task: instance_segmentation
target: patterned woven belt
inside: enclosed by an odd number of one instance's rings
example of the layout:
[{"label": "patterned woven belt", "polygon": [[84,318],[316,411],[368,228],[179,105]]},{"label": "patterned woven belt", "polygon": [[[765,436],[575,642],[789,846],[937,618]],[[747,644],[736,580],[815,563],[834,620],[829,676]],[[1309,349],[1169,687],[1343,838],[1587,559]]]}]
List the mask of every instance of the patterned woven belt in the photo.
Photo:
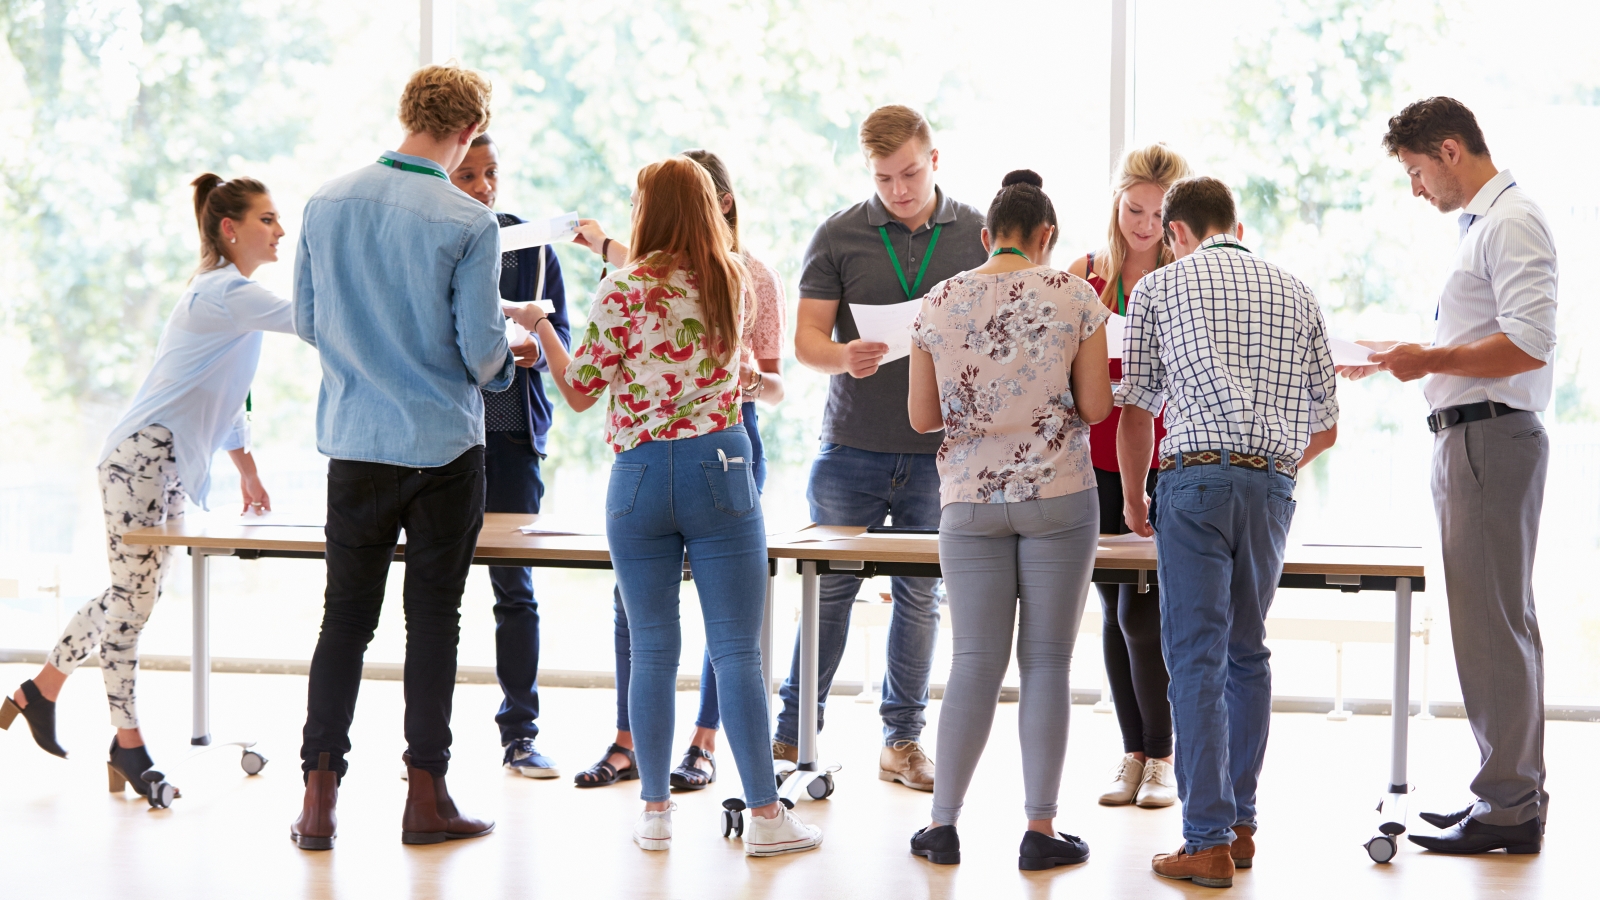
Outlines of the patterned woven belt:
[{"label": "patterned woven belt", "polygon": [[[1270,468],[1293,479],[1297,476],[1297,468],[1294,463],[1278,458],[1226,451],[1228,466],[1243,467],[1265,472]],[[1182,463],[1184,468],[1196,466],[1221,465],[1223,458],[1223,451],[1213,450],[1182,452]],[[1164,472],[1178,468],[1178,462],[1175,456],[1161,457],[1159,471]]]}]

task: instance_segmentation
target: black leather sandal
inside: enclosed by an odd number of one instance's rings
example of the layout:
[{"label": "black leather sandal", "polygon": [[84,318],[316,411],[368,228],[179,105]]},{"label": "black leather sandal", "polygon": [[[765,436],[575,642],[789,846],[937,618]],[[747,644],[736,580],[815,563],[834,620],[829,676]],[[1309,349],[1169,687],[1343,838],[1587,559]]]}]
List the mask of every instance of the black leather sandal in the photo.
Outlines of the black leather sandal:
[{"label": "black leather sandal", "polygon": [[37,744],[47,752],[61,758],[67,758],[67,751],[60,746],[56,738],[55,717],[56,703],[45,698],[31,679],[22,683],[20,687],[28,705],[21,708],[8,696],[0,706],[0,729],[8,729],[18,714],[24,717]]},{"label": "black leather sandal", "polygon": [[[695,745],[691,744],[678,767],[673,770],[669,778],[671,788],[675,790],[691,791],[703,789],[716,781],[716,764],[712,754]],[[712,764],[709,771],[699,767],[696,761],[701,758]]]},{"label": "black leather sandal", "polygon": [[[582,788],[605,786],[622,781],[635,780],[639,778],[637,759],[633,750],[612,743],[599,762],[574,776],[575,785]],[[627,757],[630,767],[619,770],[609,763],[610,756],[619,754]]]}]

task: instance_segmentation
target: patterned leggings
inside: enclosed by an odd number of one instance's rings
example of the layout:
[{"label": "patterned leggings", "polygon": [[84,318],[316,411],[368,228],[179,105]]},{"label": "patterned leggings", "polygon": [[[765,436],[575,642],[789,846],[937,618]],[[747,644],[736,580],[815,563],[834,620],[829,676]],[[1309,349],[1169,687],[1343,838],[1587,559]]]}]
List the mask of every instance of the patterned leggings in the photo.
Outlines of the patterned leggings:
[{"label": "patterned leggings", "polygon": [[171,554],[170,548],[123,544],[123,535],[132,530],[160,524],[183,514],[184,498],[177,474],[171,431],[152,424],[122,442],[99,469],[112,585],[99,596],[90,600],[72,618],[50,656],[48,663],[64,673],[71,673],[98,644],[113,727],[137,729],[135,687],[138,638],[159,597],[161,585]]}]

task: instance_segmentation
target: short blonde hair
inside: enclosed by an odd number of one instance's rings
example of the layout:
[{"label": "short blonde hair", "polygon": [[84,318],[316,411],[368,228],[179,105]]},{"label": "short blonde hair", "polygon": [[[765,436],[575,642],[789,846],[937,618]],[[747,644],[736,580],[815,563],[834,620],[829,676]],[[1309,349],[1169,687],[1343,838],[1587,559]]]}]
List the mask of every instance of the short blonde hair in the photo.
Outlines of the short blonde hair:
[{"label": "short blonde hair", "polygon": [[859,134],[860,147],[869,158],[880,158],[892,155],[914,139],[920,139],[926,148],[932,149],[931,130],[925,118],[915,110],[903,105],[887,105],[874,110],[863,122]]},{"label": "short blonde hair", "polygon": [[488,130],[491,115],[490,102],[492,87],[489,81],[477,72],[454,65],[431,65],[417,70],[408,81],[400,98],[399,119],[409,134],[424,133],[440,139],[456,134],[469,127],[476,126],[475,136]]}]

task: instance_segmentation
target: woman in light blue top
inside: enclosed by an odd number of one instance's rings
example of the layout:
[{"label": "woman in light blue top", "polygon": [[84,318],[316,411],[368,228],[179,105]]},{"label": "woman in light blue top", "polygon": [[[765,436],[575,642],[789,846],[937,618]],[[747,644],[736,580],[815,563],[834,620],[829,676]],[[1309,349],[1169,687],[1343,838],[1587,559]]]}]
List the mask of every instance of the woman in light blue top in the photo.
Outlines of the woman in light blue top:
[{"label": "woman in light blue top", "polygon": [[284,232],[266,186],[250,178],[225,181],[209,172],[192,182],[201,239],[201,266],[166,324],[151,371],[128,410],[110,432],[99,465],[112,584],[104,593],[86,603],[72,619],[41,670],[0,707],[0,727],[8,727],[20,712],[43,750],[66,757],[55,736],[55,701],[66,678],[98,644],[115,733],[109,758],[110,789],[120,793],[128,782],[155,807],[166,806],[176,793],[153,768],[138,726],[134,694],[138,638],[157,600],[170,549],[124,544],[125,533],[182,516],[185,494],[205,509],[213,454],[225,449],[239,470],[244,513],[270,511],[270,498],[260,482],[249,447],[247,400],[260,355],[263,330],[294,334],[291,304],[249,278],[261,264],[277,260],[277,245]]}]

